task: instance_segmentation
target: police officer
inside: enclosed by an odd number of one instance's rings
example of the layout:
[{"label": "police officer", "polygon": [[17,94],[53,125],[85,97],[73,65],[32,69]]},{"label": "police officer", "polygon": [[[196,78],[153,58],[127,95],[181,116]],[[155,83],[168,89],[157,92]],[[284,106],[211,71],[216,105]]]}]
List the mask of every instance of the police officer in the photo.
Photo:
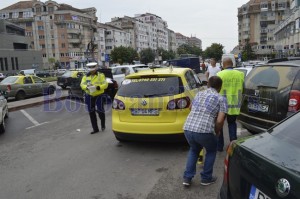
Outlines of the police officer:
[{"label": "police officer", "polygon": [[[226,98],[228,106],[227,119],[229,135],[230,141],[238,139],[237,138],[237,128],[236,119],[237,117],[240,113],[240,107],[242,98],[242,94],[244,82],[244,73],[237,70],[233,70],[233,62],[231,58],[230,57],[226,57],[222,59],[223,65],[223,70],[217,73],[217,75],[221,78],[223,82],[222,87],[220,94],[222,95]],[[223,151],[224,143],[223,130],[222,130],[218,139],[218,151]]]},{"label": "police officer", "polygon": [[108,84],[104,75],[104,74],[97,71],[97,64],[96,62],[92,62],[87,64],[87,67],[89,72],[85,75],[83,77],[80,85],[82,89],[85,93],[85,102],[87,105],[88,110],[93,130],[90,134],[98,133],[99,131],[98,125],[97,123],[96,110],[98,114],[101,121],[101,130],[104,131],[105,129],[105,112],[103,103],[104,101],[105,95],[101,95],[105,92],[104,91],[108,86]]}]

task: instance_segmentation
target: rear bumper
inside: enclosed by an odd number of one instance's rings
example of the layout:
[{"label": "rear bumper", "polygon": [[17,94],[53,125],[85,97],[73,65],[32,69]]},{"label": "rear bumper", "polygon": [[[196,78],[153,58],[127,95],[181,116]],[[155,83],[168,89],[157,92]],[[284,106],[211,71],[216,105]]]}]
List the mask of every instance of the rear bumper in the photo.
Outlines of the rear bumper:
[{"label": "rear bumper", "polygon": [[184,134],[185,133],[167,134],[136,134],[120,132],[113,131],[116,138],[120,140],[130,141],[134,141],[153,142],[186,142],[186,140]]},{"label": "rear bumper", "polygon": [[260,133],[265,131],[268,129],[263,128],[250,124],[240,120],[239,121],[242,125],[242,126],[248,130],[252,131],[250,132]]}]

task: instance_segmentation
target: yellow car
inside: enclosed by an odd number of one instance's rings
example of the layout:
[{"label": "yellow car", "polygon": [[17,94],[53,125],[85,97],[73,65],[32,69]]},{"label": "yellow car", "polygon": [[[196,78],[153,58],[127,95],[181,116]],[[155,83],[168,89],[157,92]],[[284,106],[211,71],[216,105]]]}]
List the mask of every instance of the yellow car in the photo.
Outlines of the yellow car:
[{"label": "yellow car", "polygon": [[113,102],[112,117],[112,129],[117,140],[122,141],[138,140],[153,141],[184,140],[183,125],[190,111],[189,107],[197,92],[204,89],[200,80],[193,70],[186,68],[156,68],[158,69],[146,70],[126,76],[120,87]]}]

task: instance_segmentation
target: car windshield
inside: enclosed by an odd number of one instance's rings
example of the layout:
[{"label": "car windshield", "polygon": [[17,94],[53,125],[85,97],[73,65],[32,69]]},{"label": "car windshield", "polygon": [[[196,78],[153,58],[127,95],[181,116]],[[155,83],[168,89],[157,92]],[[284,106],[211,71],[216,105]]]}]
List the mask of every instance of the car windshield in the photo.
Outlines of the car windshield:
[{"label": "car windshield", "polygon": [[66,77],[71,77],[74,72],[75,71],[67,71],[61,76]]},{"label": "car windshield", "polygon": [[12,77],[8,77],[4,79],[1,83],[15,83],[17,81],[18,77],[16,77],[10,76]]},{"label": "car windshield", "polygon": [[161,77],[144,77],[132,79],[126,79],[123,81],[118,93],[119,96],[130,97],[144,98],[145,97],[152,97],[167,96],[179,94],[183,92],[183,85],[180,77],[163,77],[159,76]]},{"label": "car windshield", "polygon": [[283,122],[273,128],[269,130],[270,133],[281,140],[288,142],[297,147],[300,147],[300,138],[299,133],[300,125],[299,121],[300,117],[300,112],[296,113],[298,114],[295,114]]},{"label": "car windshield", "polygon": [[259,66],[252,70],[250,74],[247,77],[245,84],[246,85],[248,89],[256,89],[260,87],[270,88],[274,88],[279,90],[287,87],[288,86],[292,85],[293,82],[296,75],[298,71],[298,67],[280,66]]}]

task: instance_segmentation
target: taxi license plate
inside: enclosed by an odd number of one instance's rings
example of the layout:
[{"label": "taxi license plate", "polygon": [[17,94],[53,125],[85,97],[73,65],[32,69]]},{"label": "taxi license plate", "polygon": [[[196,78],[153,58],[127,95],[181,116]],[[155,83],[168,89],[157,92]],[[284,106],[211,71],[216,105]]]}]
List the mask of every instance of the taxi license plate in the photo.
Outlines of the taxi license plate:
[{"label": "taxi license plate", "polygon": [[159,110],[157,109],[131,109],[131,114],[134,116],[139,116],[141,115],[144,116],[142,115],[147,116],[155,116],[159,115]]},{"label": "taxi license plate", "polygon": [[269,110],[269,105],[256,103],[248,103],[248,107],[249,111],[258,112],[268,112]]},{"label": "taxi license plate", "polygon": [[258,189],[253,185],[252,184],[249,196],[249,199],[271,199],[271,198]]}]

